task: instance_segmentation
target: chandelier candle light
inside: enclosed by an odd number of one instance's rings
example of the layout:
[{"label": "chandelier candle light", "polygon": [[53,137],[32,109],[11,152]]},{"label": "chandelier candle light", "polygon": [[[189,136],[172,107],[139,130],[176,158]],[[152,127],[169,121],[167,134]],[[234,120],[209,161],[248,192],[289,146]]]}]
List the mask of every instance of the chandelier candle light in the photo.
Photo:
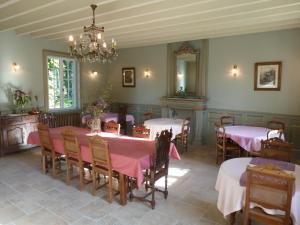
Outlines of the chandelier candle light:
[{"label": "chandelier candle light", "polygon": [[71,57],[73,56],[83,63],[87,61],[91,63],[96,62],[100,62],[104,63],[113,60],[117,57],[116,42],[113,38],[111,42],[111,47],[107,46],[107,44],[104,39],[102,33],[104,33],[104,27],[97,27],[95,24],[95,10],[98,6],[93,4],[91,6],[93,13],[93,18],[92,23],[89,27],[83,26],[83,32],[80,36],[79,44],[72,35],[69,36],[69,40],[71,43],[69,48]]}]

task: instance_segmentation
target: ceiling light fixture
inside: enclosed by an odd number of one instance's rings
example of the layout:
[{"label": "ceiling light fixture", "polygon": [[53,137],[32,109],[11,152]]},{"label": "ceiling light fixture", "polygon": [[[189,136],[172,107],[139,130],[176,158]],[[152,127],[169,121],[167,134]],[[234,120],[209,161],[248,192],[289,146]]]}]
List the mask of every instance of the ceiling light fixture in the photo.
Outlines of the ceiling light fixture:
[{"label": "ceiling light fixture", "polygon": [[71,43],[69,48],[71,57],[73,56],[83,63],[87,61],[91,63],[96,62],[100,62],[104,63],[112,60],[117,57],[116,42],[113,38],[111,42],[111,47],[109,47],[105,41],[102,33],[104,33],[104,27],[97,27],[95,24],[95,10],[98,6],[93,4],[91,6],[93,13],[93,18],[92,23],[89,27],[83,26],[83,32],[80,36],[78,43],[71,34],[69,37],[69,40]]}]

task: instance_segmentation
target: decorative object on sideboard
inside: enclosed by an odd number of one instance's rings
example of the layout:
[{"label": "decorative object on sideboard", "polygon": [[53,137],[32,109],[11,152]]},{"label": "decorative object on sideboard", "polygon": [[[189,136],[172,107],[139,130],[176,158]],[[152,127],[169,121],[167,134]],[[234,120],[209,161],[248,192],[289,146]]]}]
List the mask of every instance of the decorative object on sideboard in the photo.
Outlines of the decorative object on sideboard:
[{"label": "decorative object on sideboard", "polygon": [[122,68],[122,86],[125,87],[135,87],[135,80],[136,82],[135,75],[135,68],[133,67],[130,67],[126,68]]},{"label": "decorative object on sideboard", "polygon": [[149,68],[147,68],[144,70],[144,74],[145,78],[149,78],[151,76],[151,72]]},{"label": "decorative object on sideboard", "polygon": [[232,70],[231,71],[232,76],[235,78],[239,75],[239,73],[238,66],[236,65],[234,65]]},{"label": "decorative object on sideboard", "polygon": [[92,24],[88,27],[84,26],[83,28],[83,32],[80,36],[80,38],[77,42],[72,35],[69,36],[69,40],[71,43],[69,48],[70,54],[82,62],[86,62],[87,61],[91,63],[96,62],[100,62],[104,63],[108,61],[114,60],[117,56],[116,46],[116,42],[113,38],[111,41],[111,45],[110,48],[104,39],[103,34],[104,32],[104,27],[100,27],[96,26],[95,21],[95,10],[98,6],[93,4],[89,6],[92,8],[93,14]]},{"label": "decorative object on sideboard", "polygon": [[12,68],[14,72],[16,72],[20,69],[20,65],[18,65],[15,61],[12,65]]},{"label": "decorative object on sideboard", "polygon": [[14,100],[14,103],[16,107],[17,113],[24,113],[24,109],[25,105],[31,102],[31,96],[23,91],[19,89],[16,89],[14,92],[13,96]]},{"label": "decorative object on sideboard", "polygon": [[254,84],[254,90],[271,91],[280,91],[281,85],[281,80],[282,62],[280,61],[275,61],[273,62],[261,62],[255,63]]}]

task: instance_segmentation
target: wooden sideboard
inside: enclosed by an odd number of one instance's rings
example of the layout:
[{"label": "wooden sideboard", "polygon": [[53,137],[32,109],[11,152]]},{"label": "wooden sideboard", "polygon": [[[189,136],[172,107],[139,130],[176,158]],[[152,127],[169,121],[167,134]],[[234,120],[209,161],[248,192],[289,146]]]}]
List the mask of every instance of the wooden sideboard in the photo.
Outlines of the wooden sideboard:
[{"label": "wooden sideboard", "polygon": [[0,116],[0,156],[14,152],[25,150],[33,146],[31,145],[27,145],[27,139],[30,132],[37,130],[38,119],[38,115],[18,114],[12,114],[10,115]]}]

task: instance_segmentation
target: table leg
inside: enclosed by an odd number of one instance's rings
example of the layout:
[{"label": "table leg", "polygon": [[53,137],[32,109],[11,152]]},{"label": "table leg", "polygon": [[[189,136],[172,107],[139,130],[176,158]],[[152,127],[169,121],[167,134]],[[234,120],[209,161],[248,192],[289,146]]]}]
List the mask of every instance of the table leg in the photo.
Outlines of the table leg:
[{"label": "table leg", "polygon": [[122,205],[126,205],[127,203],[127,179],[125,175],[120,173],[119,176],[119,181],[120,197],[120,204]]},{"label": "table leg", "polygon": [[229,223],[230,225],[234,225],[236,220],[236,212],[234,212],[230,214],[229,217]]}]

